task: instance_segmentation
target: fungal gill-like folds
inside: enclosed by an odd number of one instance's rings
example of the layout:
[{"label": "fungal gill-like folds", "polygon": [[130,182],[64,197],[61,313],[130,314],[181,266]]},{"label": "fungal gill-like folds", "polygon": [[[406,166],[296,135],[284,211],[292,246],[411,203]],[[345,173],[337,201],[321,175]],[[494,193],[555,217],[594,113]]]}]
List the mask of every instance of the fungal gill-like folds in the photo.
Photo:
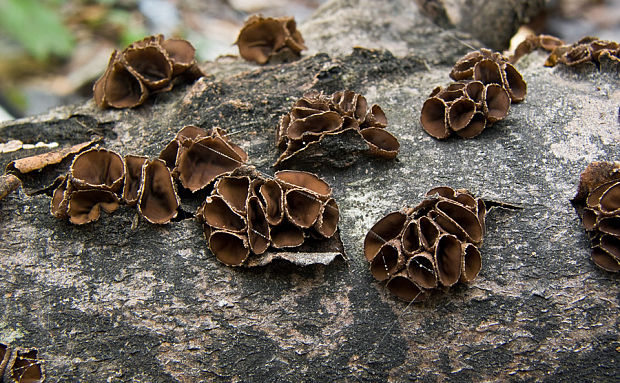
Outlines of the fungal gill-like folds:
[{"label": "fungal gill-like folds", "polygon": [[235,173],[218,177],[212,192],[198,209],[196,214],[197,218],[203,225],[205,237],[209,247],[218,260],[229,266],[240,266],[246,264],[251,255],[261,255],[269,249],[283,250],[301,246],[307,238],[331,238],[336,232],[339,219],[339,208],[333,197],[330,186],[322,179],[311,173],[299,171],[286,170],[277,172],[273,178],[267,178],[255,172],[249,173]]},{"label": "fungal gill-like folds", "polygon": [[153,35],[133,43],[121,51],[114,51],[111,56],[107,67],[104,73],[95,83],[93,89],[95,103],[102,108],[131,108],[141,105],[146,100],[150,93],[168,91],[180,80],[193,80],[204,75],[198,66],[195,59],[195,49],[188,41],[181,39],[164,39],[163,35]]},{"label": "fungal gill-like folds", "polygon": [[370,263],[370,270],[375,279],[386,282],[387,288],[399,298],[408,301],[423,301],[431,290],[443,287],[447,288],[458,282],[470,282],[478,275],[482,265],[480,249],[485,231],[486,208],[483,201],[472,196],[467,190],[444,187],[436,187],[427,193],[428,198],[413,208],[391,212],[374,224],[366,236],[364,242],[364,255]]},{"label": "fungal gill-like folds", "polygon": [[387,125],[387,119],[381,107],[376,105],[369,106],[365,97],[350,90],[336,92],[328,96],[315,91],[309,92],[295,102],[290,112],[281,117],[276,134],[276,142],[279,149],[284,150],[274,165],[279,165],[287,161],[301,156],[307,150],[327,137],[343,135],[347,132],[351,132],[362,139],[367,145],[366,151],[372,155],[391,160],[397,156],[400,146],[398,140],[385,129]]},{"label": "fungal gill-like folds", "polygon": [[601,68],[603,62],[607,62],[612,64],[617,69],[620,65],[620,45],[618,42],[603,40],[593,37],[587,37],[583,38],[571,45],[561,45],[553,48],[544,65],[552,67],[561,64],[570,67],[577,67],[585,65],[595,65],[597,68]]},{"label": "fungal gill-like folds", "polygon": [[604,162],[594,162],[588,166],[581,175],[578,193],[572,201],[581,217],[583,225],[588,234],[592,245],[591,258],[596,265],[605,270],[612,272],[620,272],[620,163]]},{"label": "fungal gill-like folds", "polygon": [[301,51],[307,49],[301,34],[296,28],[296,21],[291,17],[283,17],[279,18],[265,17],[258,15],[252,15],[245,23],[241,30],[235,43],[238,46],[240,55],[246,60],[255,62],[261,64],[293,61],[299,58]]},{"label": "fungal gill-like folds", "polygon": [[458,60],[450,73],[450,77],[456,81],[445,87],[438,87],[433,90],[422,106],[420,119],[423,129],[432,136],[438,139],[444,139],[454,133],[463,138],[472,138],[480,134],[487,127],[507,116],[511,103],[517,103],[524,100],[527,92],[527,86],[522,76],[506,57],[499,53],[484,49],[470,53]]}]

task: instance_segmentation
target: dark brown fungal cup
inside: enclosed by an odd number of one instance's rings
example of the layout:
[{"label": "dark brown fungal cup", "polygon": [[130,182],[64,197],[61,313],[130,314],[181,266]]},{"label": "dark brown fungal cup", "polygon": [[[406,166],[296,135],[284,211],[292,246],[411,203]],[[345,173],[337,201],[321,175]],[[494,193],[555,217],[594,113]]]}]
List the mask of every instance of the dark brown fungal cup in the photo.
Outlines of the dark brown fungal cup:
[{"label": "dark brown fungal cup", "polygon": [[[58,187],[54,190],[51,201],[50,208],[51,214],[57,218],[68,218],[67,211],[69,199],[69,196],[73,190],[72,185],[68,184],[68,176],[59,176],[60,182]],[[67,191],[68,188],[72,190]]]},{"label": "dark brown fungal cup", "polygon": [[140,187],[142,172],[142,167],[148,159],[147,157],[131,155],[124,156],[125,177],[122,198],[127,205],[133,205],[137,204],[139,196],[138,193]]},{"label": "dark brown fungal cup", "polygon": [[404,264],[404,259],[399,250],[400,244],[396,243],[385,243],[379,250],[377,254],[370,264],[370,269],[373,276],[379,281],[385,281],[395,274],[398,270],[402,268]]},{"label": "dark brown fungal cup", "polygon": [[172,177],[169,170],[162,160],[157,159],[146,162],[142,169],[142,183],[139,192],[139,196],[138,207],[140,212],[149,222],[157,224],[164,224],[170,222],[171,219],[177,216],[177,210],[180,204]]},{"label": "dark brown fungal cup", "polygon": [[[598,229],[603,233],[609,234],[620,238],[620,214],[615,216],[602,218],[598,221],[598,225],[594,224],[590,230],[592,230],[598,226]],[[586,219],[585,217],[586,215],[584,211],[584,217],[583,222],[586,227]],[[595,222],[596,217],[592,220]],[[585,230],[588,230],[587,226]]]},{"label": "dark brown fungal cup", "polygon": [[460,98],[453,103],[449,108],[448,117],[448,122],[452,130],[457,132],[467,127],[472,119],[476,111],[476,106],[474,101],[468,98]]},{"label": "dark brown fungal cup", "polygon": [[96,221],[100,217],[101,209],[109,213],[114,212],[119,206],[119,201],[116,195],[110,191],[93,189],[87,190],[77,190],[70,194],[67,207],[67,214],[72,224],[80,225]]},{"label": "dark brown fungal cup", "polygon": [[607,271],[612,272],[620,272],[620,261],[616,258],[600,247],[597,246],[592,248],[591,257],[594,263],[599,267]]},{"label": "dark brown fungal cup", "polygon": [[283,188],[288,188],[297,187],[309,190],[314,194],[322,198],[328,197],[331,193],[331,188],[327,183],[317,176],[311,173],[302,171],[285,170],[283,171],[279,171],[275,173],[275,179],[283,184]]},{"label": "dark brown fungal cup", "polygon": [[398,154],[400,146],[398,140],[393,135],[383,128],[378,128],[372,127],[370,128],[362,129],[361,132],[362,137],[367,141],[370,149],[370,153],[378,157],[381,157],[387,159],[394,159]]},{"label": "dark brown fungal cup", "polygon": [[524,100],[527,93],[527,85],[522,76],[512,64],[506,63],[503,69],[503,85],[506,90],[510,96],[511,102],[515,103],[520,102]]},{"label": "dark brown fungal cup", "polygon": [[331,132],[336,130],[342,126],[342,119],[338,113],[334,112],[322,112],[324,113],[314,114],[303,119],[295,120],[288,128],[287,133],[290,139],[297,140],[301,139],[305,135],[320,135],[325,132]]},{"label": "dark brown fungal cup", "polygon": [[209,239],[209,245],[211,250],[218,260],[228,266],[240,266],[249,256],[250,252],[246,236],[242,234],[235,233],[219,230],[212,232]]},{"label": "dark brown fungal cup", "polygon": [[457,81],[461,80],[465,80],[473,78],[475,64],[480,61],[483,56],[480,51],[475,51],[467,54],[457,61],[453,67],[449,75],[453,79]]},{"label": "dark brown fungal cup", "polygon": [[409,256],[416,252],[420,249],[421,245],[418,226],[417,222],[415,220],[411,220],[405,227],[402,237],[401,243],[403,252]]},{"label": "dark brown fungal cup", "polygon": [[374,224],[366,236],[364,242],[364,253],[367,260],[372,261],[378,253],[380,249],[384,244],[400,235],[407,219],[407,215],[402,212],[399,211],[390,213]]},{"label": "dark brown fungal cup", "polygon": [[478,81],[472,81],[468,83],[467,84],[465,90],[467,96],[477,104],[482,102],[483,98],[483,95],[484,85],[482,82]]},{"label": "dark brown fungal cup", "polygon": [[408,302],[420,302],[426,300],[426,295],[423,290],[410,279],[405,271],[404,271],[390,278],[386,285],[389,291],[396,296],[401,299]]},{"label": "dark brown fungal cup", "polygon": [[438,281],[435,268],[433,255],[427,252],[420,252],[413,255],[409,260],[406,268],[408,275],[415,284],[425,289],[432,289],[438,287]]},{"label": "dark brown fungal cup", "polygon": [[0,344],[0,377],[1,379],[4,375],[6,368],[6,367],[9,362],[11,358],[11,354],[12,350],[11,349],[8,345],[1,343]]},{"label": "dark brown fungal cup", "polygon": [[423,128],[428,134],[438,139],[442,139],[446,138],[450,135],[450,131],[448,127],[446,112],[447,106],[443,100],[437,97],[433,97],[426,100],[423,105],[422,108],[420,120]]},{"label": "dark brown fungal cup", "polygon": [[299,58],[301,50],[307,49],[300,34],[296,29],[296,22],[291,18],[265,18],[261,16],[254,15],[247,20],[241,30],[235,44],[238,45],[240,55],[245,59],[249,61],[253,61],[259,64],[265,64],[284,49],[293,57]]},{"label": "dark brown fungal cup", "polygon": [[429,250],[435,247],[437,241],[439,237],[440,233],[439,229],[433,220],[426,216],[424,216],[419,218],[418,222],[419,236],[422,245],[425,249]]},{"label": "dark brown fungal cup", "polygon": [[115,108],[132,108],[142,104],[147,98],[149,94],[148,90],[143,82],[122,63],[118,61],[114,61],[110,70],[105,79],[104,88],[105,98],[105,105]]},{"label": "dark brown fungal cup", "polygon": [[242,165],[244,161],[240,155],[235,151],[220,137],[205,137],[193,143],[187,150],[182,152],[179,156],[176,170],[179,174],[179,178],[183,186],[193,192],[200,190],[207,186],[218,176],[232,171]]},{"label": "dark brown fungal cup", "polygon": [[488,121],[492,123],[502,120],[508,113],[510,106],[510,97],[506,91],[501,85],[495,84],[489,84],[485,86],[483,97],[483,110]]},{"label": "dark brown fungal cup", "polygon": [[616,182],[603,193],[599,201],[599,204],[602,212],[615,212],[620,209],[620,182]]},{"label": "dark brown fungal cup", "polygon": [[269,180],[260,186],[260,194],[265,203],[265,216],[270,225],[278,225],[282,220],[284,216],[283,193],[282,188],[279,183],[273,180]]},{"label": "dark brown fungal cup", "polygon": [[105,190],[109,190],[116,193],[121,191],[124,178],[124,163],[122,157],[116,153],[112,151],[104,149],[95,148],[84,152],[75,157],[70,170],[72,183],[78,188],[88,189],[97,188]]},{"label": "dark brown fungal cup", "polygon": [[324,237],[332,237],[336,231],[339,220],[339,209],[335,199],[331,198],[322,205],[321,213],[314,226],[314,230]]},{"label": "dark brown fungal cup", "polygon": [[[477,215],[473,212],[462,205],[448,201],[439,201],[436,206],[436,211],[439,213],[437,221],[442,227],[445,227],[443,222],[445,222],[451,226],[454,222],[458,227],[452,227],[447,231],[452,233],[461,231],[466,235],[465,239],[475,244],[479,244],[482,240],[482,228]],[[449,220],[439,220],[439,217],[449,218]]]},{"label": "dark brown fungal cup", "polygon": [[388,122],[385,114],[382,108],[378,104],[374,104],[369,110],[366,116],[365,121],[365,125],[383,128],[387,127]]},{"label": "dark brown fungal cup", "polygon": [[449,287],[455,284],[460,279],[462,253],[461,244],[457,237],[447,234],[440,237],[437,243],[434,258],[437,269],[438,280],[440,281],[443,286]]},{"label": "dark brown fungal cup", "polygon": [[475,65],[474,70],[474,80],[479,81],[486,85],[489,84],[503,84],[502,72],[500,67],[495,61],[488,59],[483,59]]},{"label": "dark brown fungal cup", "polygon": [[271,241],[270,234],[270,226],[266,219],[264,211],[258,197],[256,196],[251,196],[247,201],[247,220],[248,226],[247,230],[248,234],[249,247],[254,254],[261,254],[265,252],[269,246]]},{"label": "dark brown fungal cup", "polygon": [[305,241],[304,233],[302,229],[287,220],[283,220],[277,225],[271,227],[271,238],[273,246],[278,249],[291,248],[300,246]]},{"label": "dark brown fungal cup", "polygon": [[173,77],[181,74],[195,64],[195,49],[189,41],[182,39],[173,39],[175,38],[162,41],[161,46],[166,51],[173,66]]},{"label": "dark brown fungal cup", "polygon": [[476,278],[481,269],[482,265],[481,255],[480,252],[476,246],[470,243],[464,243],[462,246],[463,257],[462,258],[461,271],[460,282],[469,282]]},{"label": "dark brown fungal cup", "polygon": [[235,212],[220,195],[208,196],[201,208],[201,217],[204,222],[215,229],[220,229],[232,232],[245,232],[247,228],[247,223],[245,217]]},{"label": "dark brown fungal cup", "polygon": [[5,373],[6,382],[27,383],[44,382],[45,376],[41,361],[37,359],[37,349],[25,350],[20,350],[15,350],[11,359],[8,363]]},{"label": "dark brown fungal cup", "polygon": [[123,58],[128,69],[142,82],[151,90],[155,90],[163,88],[168,85],[171,80],[173,71],[173,66],[164,49],[158,45],[150,45],[139,49],[128,48],[123,53]]},{"label": "dark brown fungal cup", "polygon": [[303,189],[291,189],[286,192],[284,201],[285,213],[287,218],[296,225],[302,228],[308,228],[313,226],[321,213],[322,202],[307,190]]},{"label": "dark brown fungal cup", "polygon": [[250,181],[249,177],[235,177],[227,176],[219,179],[215,185],[215,189],[217,192],[227,204],[231,208],[236,212],[242,214],[246,213],[246,205],[250,191]]}]

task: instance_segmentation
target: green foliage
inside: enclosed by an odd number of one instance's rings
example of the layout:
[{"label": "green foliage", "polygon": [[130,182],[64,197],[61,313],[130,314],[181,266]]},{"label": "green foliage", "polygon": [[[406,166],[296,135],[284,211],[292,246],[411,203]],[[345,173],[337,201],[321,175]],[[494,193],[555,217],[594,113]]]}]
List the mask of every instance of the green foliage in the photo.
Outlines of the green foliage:
[{"label": "green foliage", "polygon": [[39,60],[45,60],[50,56],[67,57],[71,53],[74,46],[74,38],[64,25],[59,14],[38,0],[0,0],[0,28],[17,40],[32,56]]}]

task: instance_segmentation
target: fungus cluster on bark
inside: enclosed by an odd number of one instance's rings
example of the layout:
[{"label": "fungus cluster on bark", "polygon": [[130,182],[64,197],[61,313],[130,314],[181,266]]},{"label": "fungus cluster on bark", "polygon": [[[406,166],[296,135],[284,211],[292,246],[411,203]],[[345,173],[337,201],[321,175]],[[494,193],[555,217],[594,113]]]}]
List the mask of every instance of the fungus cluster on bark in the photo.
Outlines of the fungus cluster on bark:
[{"label": "fungus cluster on bark", "polygon": [[246,60],[255,62],[261,64],[292,61],[298,59],[301,51],[307,49],[301,34],[296,28],[296,23],[293,17],[283,17],[279,18],[263,17],[260,15],[252,15],[244,24],[235,43],[238,46],[240,55]]},{"label": "fungus cluster on bark", "polygon": [[602,40],[595,37],[588,36],[581,39],[575,43],[570,45],[561,45],[553,48],[544,65],[552,67],[558,64],[562,64],[569,67],[577,67],[583,65],[594,65],[599,68],[603,60],[611,62],[617,66],[620,65],[620,44],[614,41]]},{"label": "fungus cluster on bark", "polygon": [[339,219],[339,208],[332,194],[331,187],[322,179],[311,173],[299,171],[286,170],[277,172],[272,179],[255,172],[234,174],[218,177],[212,192],[198,209],[196,214],[197,218],[203,225],[205,237],[209,248],[219,261],[229,266],[240,266],[246,264],[252,255],[261,255],[271,247],[277,250],[300,247],[307,238],[331,238],[336,232]]},{"label": "fungus cluster on bark", "polygon": [[499,53],[484,49],[471,52],[457,61],[450,73],[450,77],[456,81],[445,87],[438,87],[433,90],[422,107],[420,119],[423,129],[432,136],[438,139],[444,139],[454,133],[464,138],[472,138],[480,134],[488,126],[505,118],[508,113],[511,103],[517,103],[524,100],[527,92],[527,86],[522,76],[506,57]]},{"label": "fungus cluster on bark", "polygon": [[388,289],[399,298],[408,301],[423,301],[431,290],[443,287],[447,288],[458,282],[470,282],[478,275],[482,264],[479,248],[482,243],[485,227],[486,208],[483,201],[472,196],[467,190],[461,189],[455,190],[448,187],[436,187],[427,193],[428,198],[413,208],[391,212],[374,224],[366,236],[364,242],[364,254],[370,265],[371,274],[379,281],[385,281]]},{"label": "fungus cluster on bark", "polygon": [[33,348],[25,350],[19,348],[13,349],[8,345],[0,343],[0,381],[4,382],[27,383],[39,383],[45,381],[45,376],[42,361],[37,358],[37,350]]},{"label": "fungus cluster on bark", "polygon": [[169,91],[177,81],[192,81],[204,75],[195,60],[195,49],[188,41],[181,39],[164,39],[163,35],[153,35],[133,43],[120,52],[115,50],[112,54],[105,72],[96,82],[93,87],[94,99],[97,105],[102,108],[130,108],[138,106],[145,102],[150,93]]},{"label": "fungus cluster on bark", "polygon": [[326,137],[342,135],[346,132],[354,132],[366,142],[369,154],[391,160],[397,156],[400,146],[398,140],[386,130],[387,124],[387,118],[379,105],[369,106],[364,96],[349,90],[335,92],[328,96],[315,91],[309,92],[295,102],[290,112],[281,117],[276,134],[276,143],[279,149],[283,151],[274,165],[278,165],[283,162],[301,155],[312,146],[317,144]]},{"label": "fungus cluster on bark", "polygon": [[181,184],[192,192],[202,189],[208,185],[218,176],[229,172],[242,165],[247,159],[247,154],[239,147],[227,139],[221,129],[215,128],[208,131],[190,125],[183,128],[161,153],[159,159],[151,159],[141,156],[127,155],[123,158],[118,153],[102,148],[91,149],[76,156],[67,175],[60,177],[51,202],[51,213],[58,218],[68,218],[73,224],[86,224],[97,220],[102,209],[109,213],[113,212],[123,203],[130,206],[136,205],[143,217],[152,223],[164,224],[176,217],[180,203],[174,178],[178,178]]},{"label": "fungus cluster on bark", "polygon": [[581,175],[578,193],[572,201],[581,217],[583,225],[588,234],[592,245],[591,258],[596,265],[605,270],[612,272],[620,272],[620,163],[604,162],[594,162],[588,166]]},{"label": "fungus cluster on bark", "polygon": [[537,35],[531,34],[526,37],[516,48],[514,54],[510,58],[510,62],[514,64],[523,56],[532,52],[537,49],[541,49],[548,52],[551,52],[558,47],[565,45],[564,41],[552,35],[541,34]]}]

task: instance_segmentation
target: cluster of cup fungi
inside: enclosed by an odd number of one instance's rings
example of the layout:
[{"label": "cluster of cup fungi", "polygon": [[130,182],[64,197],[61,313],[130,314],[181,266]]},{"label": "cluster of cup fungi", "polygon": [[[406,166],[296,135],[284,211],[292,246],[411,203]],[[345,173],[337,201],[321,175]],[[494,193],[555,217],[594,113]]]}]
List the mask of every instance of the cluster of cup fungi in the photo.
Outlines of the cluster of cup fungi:
[{"label": "cluster of cup fungi", "polygon": [[376,104],[369,106],[365,97],[350,90],[336,92],[329,96],[315,91],[306,93],[298,100],[294,104],[290,112],[281,117],[276,134],[276,142],[279,149],[283,151],[275,165],[294,157],[310,147],[320,142],[325,136],[335,136],[350,131],[356,132],[367,143],[369,154],[390,160],[397,156],[400,146],[398,140],[386,130],[387,124],[387,119],[381,107]]},{"label": "cluster of cup fungi", "polygon": [[51,203],[51,213],[58,218],[69,218],[70,222],[76,224],[86,224],[99,219],[101,208],[109,213],[114,211],[123,203],[129,206],[137,205],[139,211],[147,221],[157,224],[165,224],[177,216],[180,201],[176,190],[175,177],[185,187],[193,192],[204,188],[220,175],[232,171],[247,160],[247,156],[242,149],[227,139],[224,132],[217,128],[208,131],[192,126],[187,126],[180,131],[172,142],[168,144],[157,159],[133,155],[122,157],[116,152],[102,148],[94,148],[81,153],[76,156],[67,175],[60,177],[58,186],[54,191]]},{"label": "cluster of cup fungi", "polygon": [[545,66],[554,66],[561,64],[570,67],[576,67],[582,65],[594,64],[596,67],[600,67],[601,59],[606,58],[620,65],[620,44],[614,41],[602,40],[595,37],[584,37],[575,43],[570,45],[560,45],[554,48],[545,62]]},{"label": "cluster of cup fungi", "polygon": [[34,348],[30,349],[21,349],[19,348],[13,349],[8,345],[0,343],[0,382],[13,382],[17,383],[38,382],[43,382],[45,379],[45,373],[43,367],[42,361],[37,358],[38,351]]},{"label": "cluster of cup fungi", "polygon": [[255,62],[262,65],[269,63],[292,61],[299,58],[301,51],[307,49],[301,34],[296,28],[296,21],[291,17],[285,17],[275,18],[252,15],[244,24],[235,43],[238,46],[240,55],[246,60]]},{"label": "cluster of cup fungi", "polygon": [[578,193],[572,201],[581,215],[582,223],[590,239],[592,245],[591,258],[596,265],[605,270],[612,272],[620,272],[620,163],[604,162],[594,162],[588,166],[581,175]]},{"label": "cluster of cup fungi", "polygon": [[369,262],[372,275],[379,281],[386,282],[387,289],[400,299],[417,302],[425,300],[431,290],[443,288],[448,288],[459,282],[470,282],[476,277],[481,269],[482,263],[479,247],[482,243],[485,230],[486,207],[483,200],[473,197],[467,190],[461,189],[455,190],[449,187],[436,187],[427,193],[427,198],[415,207],[389,213],[373,225],[364,240],[364,255]]},{"label": "cluster of cup fungi", "polygon": [[275,177],[266,177],[255,171],[241,175],[227,175],[217,179],[211,194],[199,208],[196,215],[203,226],[205,237],[210,248],[219,261],[230,266],[239,266],[244,264],[250,256],[263,254],[271,247],[277,250],[300,247],[307,238],[330,238],[336,233],[339,217],[339,210],[329,185],[315,174],[300,171],[284,170],[275,173]]},{"label": "cluster of cup fungi", "polygon": [[499,53],[484,48],[466,55],[457,61],[450,73],[450,77],[455,81],[445,87],[438,87],[433,90],[422,106],[420,119],[423,129],[432,136],[438,139],[444,139],[454,133],[463,138],[472,138],[478,136],[485,128],[507,116],[511,103],[517,103],[524,100],[527,92],[527,86],[522,76],[510,62],[508,58]]},{"label": "cluster of cup fungi", "polygon": [[115,50],[112,54],[105,72],[96,82],[93,89],[95,103],[102,108],[132,108],[143,104],[151,93],[168,91],[179,81],[192,81],[204,75],[195,60],[195,49],[189,42],[183,39],[164,39],[163,35],[153,35],[133,43],[120,52]]}]

